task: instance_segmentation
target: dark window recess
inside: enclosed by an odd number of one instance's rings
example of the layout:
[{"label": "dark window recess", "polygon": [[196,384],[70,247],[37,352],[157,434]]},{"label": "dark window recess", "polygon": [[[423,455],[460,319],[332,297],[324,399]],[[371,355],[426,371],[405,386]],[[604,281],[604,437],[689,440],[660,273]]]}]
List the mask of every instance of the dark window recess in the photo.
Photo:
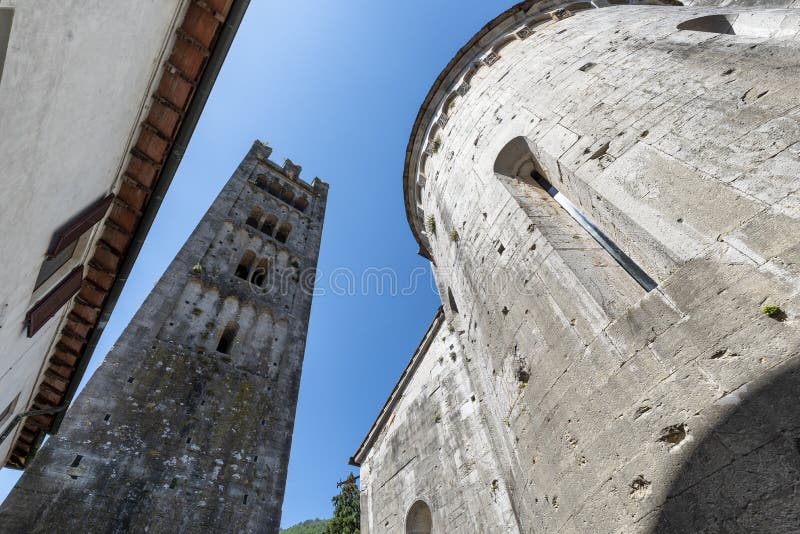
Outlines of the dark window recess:
[{"label": "dark window recess", "polygon": [[104,418],[103,420],[107,422],[110,418],[110,414],[105,414]]},{"label": "dark window recess", "polygon": [[242,265],[238,265],[235,272],[235,276],[243,279],[247,280],[248,276],[248,272],[247,267],[246,267]]},{"label": "dark window recess", "polygon": [[14,13],[14,8],[0,7],[0,80],[2,77],[3,67],[5,61],[10,34]]},{"label": "dark window recess", "polygon": [[599,245],[609,253],[612,257],[642,288],[649,292],[657,287],[657,283],[646,273],[609,238],[596,226],[590,221],[562,194],[540,174],[535,171],[530,175],[574,220],[580,224]]},{"label": "dark window recess", "polygon": [[282,223],[279,227],[275,237],[277,240],[283,243],[286,243],[290,232],[292,228],[290,224],[286,223]]},{"label": "dark window recess", "polygon": [[238,326],[234,323],[229,323],[226,327],[218,343],[217,351],[225,354],[229,354],[233,344],[235,338],[238,331]]},{"label": "dark window recess", "polygon": [[77,468],[80,464],[83,457],[82,455],[76,455],[75,459],[73,461],[70,465],[70,467],[75,468]]},{"label": "dark window recess", "polygon": [[243,504],[245,504],[246,506],[248,498],[248,494],[244,494],[243,499]]},{"label": "dark window recess", "polygon": [[301,212],[305,212],[307,208],[309,203],[307,199],[305,197],[299,196],[301,197],[296,198],[294,202],[294,204],[295,208],[299,210]]},{"label": "dark window recess", "polygon": [[97,201],[77,215],[69,222],[56,231],[47,252],[47,257],[53,257],[80,238],[82,234],[103,218],[115,195],[111,194]]},{"label": "dark window recess", "polygon": [[54,256],[46,258],[41,267],[34,286],[34,290],[36,290],[70,259],[73,255],[78,242],[75,241],[63,249]]},{"label": "dark window recess", "polygon": [[447,291],[449,304],[450,308],[453,313],[458,313],[459,311],[456,302],[451,290],[448,286]]},{"label": "dark window recess", "polygon": [[83,277],[83,266],[79,266],[72,271],[55,287],[45,296],[40,300],[26,313],[25,324],[27,328],[27,336],[31,337],[73,297],[80,289]]}]

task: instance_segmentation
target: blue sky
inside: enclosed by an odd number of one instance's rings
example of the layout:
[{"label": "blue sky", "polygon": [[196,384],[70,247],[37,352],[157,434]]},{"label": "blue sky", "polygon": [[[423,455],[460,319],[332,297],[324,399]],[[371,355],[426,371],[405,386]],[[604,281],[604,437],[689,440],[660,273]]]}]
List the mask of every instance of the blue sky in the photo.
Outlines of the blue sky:
[{"label": "blue sky", "polygon": [[[252,0],[185,156],[89,367],[95,369],[256,138],[270,143],[276,163],[287,157],[303,167],[302,177],[309,181],[316,175],[331,185],[321,249],[319,288],[327,290],[313,304],[282,518],[283,527],[314,517],[330,517],[336,482],[353,469],[346,463],[363,438],[439,305],[430,278],[429,263],[419,256],[405,217],[401,180],[406,142],[420,104],[437,75],[459,48],[487,22],[516,2],[508,0],[491,2],[476,0],[409,0],[399,2],[356,0],[280,1]],[[393,268],[402,287],[421,272],[418,288],[410,295],[379,294],[374,285],[365,294],[335,295],[330,291],[328,275],[338,268],[349,268],[358,275],[370,268]],[[5,497],[19,472],[0,470],[0,499]]]}]

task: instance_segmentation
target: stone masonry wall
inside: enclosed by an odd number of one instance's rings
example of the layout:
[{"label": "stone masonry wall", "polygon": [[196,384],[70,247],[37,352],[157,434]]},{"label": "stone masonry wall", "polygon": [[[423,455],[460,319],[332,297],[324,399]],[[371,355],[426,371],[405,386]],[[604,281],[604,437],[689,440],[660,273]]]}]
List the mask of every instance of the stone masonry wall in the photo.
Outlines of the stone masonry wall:
[{"label": "stone masonry wall", "polygon": [[[482,59],[465,88],[447,105],[422,159],[417,191],[420,213],[410,222],[424,231],[452,335],[447,344],[457,346],[459,371],[438,396],[459,398],[440,413],[447,426],[430,425],[427,411],[412,433],[396,423],[370,449],[361,479],[372,515],[364,532],[403,532],[398,520],[381,527],[383,518],[404,517],[411,501],[432,491],[433,532],[791,532],[800,526],[800,383],[800,269],[800,111],[796,81],[800,78],[798,12],[655,6],[612,6],[542,19],[527,33]],[[572,248],[551,200],[524,182],[535,167],[659,284],[648,293],[628,277],[602,275],[615,261],[582,245]],[[432,476],[431,463],[445,457],[458,464],[466,444],[440,438],[444,430],[455,437],[487,436],[496,464],[473,478],[460,478],[452,468]],[[739,14],[738,34],[680,30],[677,25],[705,15]],[[417,406],[435,380],[416,374],[405,406]],[[468,418],[459,418],[460,400],[468,393],[482,400]],[[507,495],[512,516],[498,515],[496,495]],[[760,311],[763,304],[779,305],[783,312],[773,319]],[[418,451],[418,460],[406,465],[409,456],[394,451]],[[527,151],[505,151],[516,139]],[[586,242],[579,228],[573,232],[576,244]],[[486,491],[489,480],[497,479],[497,492]],[[414,417],[397,408],[395,418]]]},{"label": "stone masonry wall", "polygon": [[[0,509],[0,533],[71,531],[76,532],[278,532],[313,285],[328,186],[316,178],[310,187],[287,175],[293,168],[280,168],[268,160],[271,150],[257,141],[66,415],[61,431],[47,442]],[[303,213],[256,185],[256,176],[266,172],[285,186],[304,191],[310,202]],[[290,238],[283,243],[245,221],[254,207],[294,223]],[[263,288],[234,274],[246,249],[269,261],[267,281],[287,280],[285,285],[265,283]],[[219,344],[230,324],[239,326],[227,349]]]}]

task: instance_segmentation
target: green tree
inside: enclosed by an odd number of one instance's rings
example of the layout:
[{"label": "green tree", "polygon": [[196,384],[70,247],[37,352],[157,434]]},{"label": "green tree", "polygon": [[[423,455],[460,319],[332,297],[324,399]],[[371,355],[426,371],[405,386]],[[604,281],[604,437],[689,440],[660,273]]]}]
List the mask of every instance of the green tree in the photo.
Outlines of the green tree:
[{"label": "green tree", "polygon": [[315,520],[308,520],[285,529],[281,529],[279,534],[323,534],[325,527],[329,520],[313,519]]},{"label": "green tree", "polygon": [[360,530],[360,499],[359,490],[356,482],[356,478],[351,472],[347,479],[338,483],[337,486],[341,488],[340,493],[332,498],[334,509],[333,518],[329,522],[322,534],[359,534]]}]

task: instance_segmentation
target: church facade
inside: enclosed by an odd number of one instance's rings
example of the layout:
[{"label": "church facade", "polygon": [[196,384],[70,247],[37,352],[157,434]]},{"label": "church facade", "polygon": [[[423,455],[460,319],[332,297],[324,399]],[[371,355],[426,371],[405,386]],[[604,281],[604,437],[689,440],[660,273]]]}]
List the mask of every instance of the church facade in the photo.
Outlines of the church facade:
[{"label": "church facade", "polygon": [[756,7],[733,1],[720,8],[713,2],[525,2],[496,17],[462,48],[435,81],[418,114],[406,153],[404,187],[407,215],[422,254],[431,261],[443,305],[351,462],[360,467],[363,533],[586,532],[786,532],[796,530],[800,517],[800,205],[800,113],[796,81],[800,78],[800,12],[795,1]]}]

